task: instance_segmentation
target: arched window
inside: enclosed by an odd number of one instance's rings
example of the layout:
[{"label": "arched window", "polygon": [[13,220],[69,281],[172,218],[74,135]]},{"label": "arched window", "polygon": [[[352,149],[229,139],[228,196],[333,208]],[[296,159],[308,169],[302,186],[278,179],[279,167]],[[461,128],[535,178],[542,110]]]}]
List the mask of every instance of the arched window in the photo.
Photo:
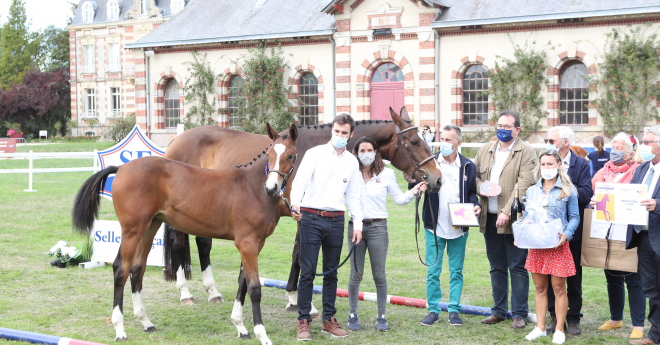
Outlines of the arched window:
[{"label": "arched window", "polygon": [[180,91],[178,83],[174,78],[167,85],[165,91],[165,95],[164,100],[165,104],[164,113],[164,120],[166,128],[176,128],[180,120]]},{"label": "arched window", "polygon": [[83,4],[82,11],[83,18],[83,23],[92,23],[94,18],[94,5],[90,2],[88,1]]},{"label": "arched window", "polygon": [[481,93],[488,90],[488,77],[487,72],[482,65],[472,65],[465,73],[463,80],[463,125],[488,125],[488,96]]},{"label": "arched window", "polygon": [[238,126],[238,122],[240,113],[245,107],[244,81],[242,77],[238,76],[234,76],[231,80],[229,85],[228,92],[228,121],[230,126]]},{"label": "arched window", "polygon": [[588,94],[589,80],[588,82],[589,73],[588,68],[582,63],[578,61],[573,61],[566,64],[562,70],[560,77],[560,124],[573,125],[585,125],[589,123],[588,114]]},{"label": "arched window", "polygon": [[185,3],[184,0],[171,0],[171,7],[172,15],[174,15],[180,12],[185,7]]},{"label": "arched window", "polygon": [[313,73],[306,73],[300,78],[299,89],[299,95],[301,100],[299,120],[300,125],[318,125],[318,82]]},{"label": "arched window", "polygon": [[377,68],[374,72],[372,78],[372,82],[403,82],[404,80],[403,74],[397,65],[393,63],[384,63]]},{"label": "arched window", "polygon": [[107,4],[108,14],[107,12],[108,21],[117,21],[119,18],[120,8],[119,4],[117,0],[109,0]]}]

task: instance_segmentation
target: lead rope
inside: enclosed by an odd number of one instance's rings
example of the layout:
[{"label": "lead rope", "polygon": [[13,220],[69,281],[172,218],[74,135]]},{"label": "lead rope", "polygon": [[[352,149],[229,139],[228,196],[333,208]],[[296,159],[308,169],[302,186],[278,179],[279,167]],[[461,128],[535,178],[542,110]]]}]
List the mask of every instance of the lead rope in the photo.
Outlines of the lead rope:
[{"label": "lead rope", "polygon": [[[418,236],[420,229],[420,225],[419,210],[418,206],[421,198],[421,193],[418,192],[415,197],[416,201],[415,208],[416,212],[415,219],[415,237],[417,249],[418,257],[422,264],[428,267],[433,266],[437,261],[439,257],[439,248],[438,241],[436,233],[437,229],[437,217],[434,217],[434,223],[436,226],[433,230],[434,238],[435,239],[436,255],[435,261],[432,264],[428,265],[421,257],[418,240]],[[427,195],[428,199],[427,206],[430,207],[430,196]],[[426,193],[430,193],[427,189]],[[429,213],[432,215],[434,213]]]},{"label": "lead rope", "polygon": [[[326,272],[321,273],[317,273],[314,267],[314,272],[315,276],[324,276],[336,271],[344,265],[348,261],[351,256],[353,256],[355,269],[357,277],[360,281],[363,279],[361,274],[358,269],[356,255],[353,255],[356,247],[356,243],[352,242],[353,245],[350,250],[346,258],[335,268]],[[305,252],[309,261],[311,262],[311,256],[309,253],[301,226],[299,221],[298,223],[298,230],[300,234],[300,239],[301,241],[300,246],[305,248]],[[291,208],[289,204],[287,199],[283,196],[283,192],[280,192],[280,195],[286,207],[293,213],[301,214]]]}]

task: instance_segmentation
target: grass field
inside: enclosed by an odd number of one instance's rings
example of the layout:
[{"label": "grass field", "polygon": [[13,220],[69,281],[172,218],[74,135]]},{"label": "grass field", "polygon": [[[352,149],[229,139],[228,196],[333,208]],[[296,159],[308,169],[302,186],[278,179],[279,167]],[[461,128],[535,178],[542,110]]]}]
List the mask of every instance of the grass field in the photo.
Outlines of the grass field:
[{"label": "grass field", "polygon": [[[112,311],[112,266],[88,270],[75,268],[59,269],[49,266],[48,249],[60,240],[79,244],[83,239],[72,232],[70,214],[73,197],[82,183],[91,173],[35,174],[34,186],[38,193],[23,193],[27,183],[27,174],[0,174],[0,327],[4,327],[105,343],[113,342],[115,333],[108,321]],[[140,323],[133,319],[129,283],[125,287],[124,310],[129,341],[136,344],[259,344],[259,340],[243,341],[239,339],[230,317],[237,286],[239,255],[232,242],[215,239],[211,259],[217,285],[226,302],[220,305],[208,303],[202,288],[196,249],[193,245],[193,279],[188,283],[197,303],[194,307],[179,304],[179,294],[174,284],[163,281],[160,268],[150,266],[145,274],[144,291],[147,314],[159,331],[155,333],[143,333]],[[376,302],[360,302],[358,311],[363,330],[343,339],[334,339],[320,332],[320,322],[313,322],[312,336],[315,343],[388,344],[525,344],[524,336],[533,329],[531,325],[522,330],[512,330],[510,320],[493,326],[480,325],[481,317],[464,315],[464,327],[449,327],[446,313],[441,314],[441,322],[431,327],[422,327],[419,322],[428,312],[424,309],[389,305],[387,315],[391,331],[382,333],[375,332]],[[425,268],[417,259],[414,234],[414,202],[404,208],[388,200],[390,244],[387,266],[389,294],[425,299]],[[597,327],[609,317],[605,277],[600,269],[585,268],[583,282],[584,316],[581,323],[583,335],[568,338],[567,344],[625,344],[631,329],[628,308],[624,314],[624,329],[606,332],[598,331]],[[464,273],[463,304],[490,307],[492,302],[488,262],[482,235],[474,228],[469,236]],[[260,276],[274,279],[287,280],[295,227],[291,218],[283,218],[260,255]],[[286,313],[284,290],[263,287],[262,313],[265,325],[271,339],[275,344],[295,344],[295,313]],[[35,168],[51,167],[91,166],[90,159],[43,159],[35,161]],[[337,317],[342,324],[347,323],[348,299],[337,298]],[[1,160],[0,169],[27,168],[27,160]],[[116,220],[111,202],[102,202],[101,219]],[[361,290],[376,292],[370,271],[367,267]],[[445,302],[448,297],[448,275],[446,262],[441,278]],[[347,288],[349,268],[339,270],[339,288]],[[251,305],[246,298],[245,326],[252,332]],[[534,289],[532,285],[530,293],[530,310],[534,307]],[[321,298],[317,294],[314,300],[316,307],[321,308]],[[535,344],[550,344],[552,337],[548,337]],[[79,147],[67,151],[83,150]],[[318,278],[315,285],[322,285]]]}]

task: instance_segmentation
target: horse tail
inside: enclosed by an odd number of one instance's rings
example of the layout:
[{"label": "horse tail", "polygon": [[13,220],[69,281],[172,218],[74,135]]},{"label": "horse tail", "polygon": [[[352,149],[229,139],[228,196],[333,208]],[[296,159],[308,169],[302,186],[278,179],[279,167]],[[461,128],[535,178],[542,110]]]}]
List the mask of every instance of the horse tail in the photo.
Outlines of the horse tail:
[{"label": "horse tail", "polygon": [[[179,267],[183,266],[184,270],[185,278],[189,280],[191,277],[191,263],[190,248],[189,235],[179,231],[167,224],[165,224],[163,252],[165,268],[164,273],[166,281],[176,281]],[[176,242],[178,236],[183,239],[182,243]]]},{"label": "horse tail", "polygon": [[119,168],[115,166],[111,166],[94,174],[85,181],[75,197],[72,212],[72,222],[73,228],[83,234],[90,234],[95,220],[98,216],[101,197],[100,193],[106,182],[109,175],[117,173]]}]

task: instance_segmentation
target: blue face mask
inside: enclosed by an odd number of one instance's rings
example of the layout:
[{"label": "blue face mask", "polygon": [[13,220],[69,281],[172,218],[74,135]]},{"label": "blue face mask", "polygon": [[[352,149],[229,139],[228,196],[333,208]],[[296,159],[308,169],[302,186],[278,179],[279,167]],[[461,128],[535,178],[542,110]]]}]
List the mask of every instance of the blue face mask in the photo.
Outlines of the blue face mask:
[{"label": "blue face mask", "polygon": [[500,141],[504,142],[508,142],[513,139],[512,134],[512,130],[498,129],[497,130],[497,137]]},{"label": "blue face mask", "polygon": [[557,151],[557,152],[559,151],[556,146],[557,145],[553,144],[548,143],[546,146],[546,150],[550,151],[551,150]]},{"label": "blue face mask", "polygon": [[644,145],[640,145],[639,147],[639,151],[641,158],[645,161],[649,161],[653,159],[654,159],[657,154],[652,153],[653,147],[653,146]]},{"label": "blue face mask", "polygon": [[442,142],[441,145],[441,154],[446,157],[447,157],[454,153],[453,144],[445,142]]},{"label": "blue face mask", "polygon": [[333,135],[331,139],[332,145],[335,147],[339,149],[343,148],[347,145],[348,139],[349,138],[345,138]]}]

